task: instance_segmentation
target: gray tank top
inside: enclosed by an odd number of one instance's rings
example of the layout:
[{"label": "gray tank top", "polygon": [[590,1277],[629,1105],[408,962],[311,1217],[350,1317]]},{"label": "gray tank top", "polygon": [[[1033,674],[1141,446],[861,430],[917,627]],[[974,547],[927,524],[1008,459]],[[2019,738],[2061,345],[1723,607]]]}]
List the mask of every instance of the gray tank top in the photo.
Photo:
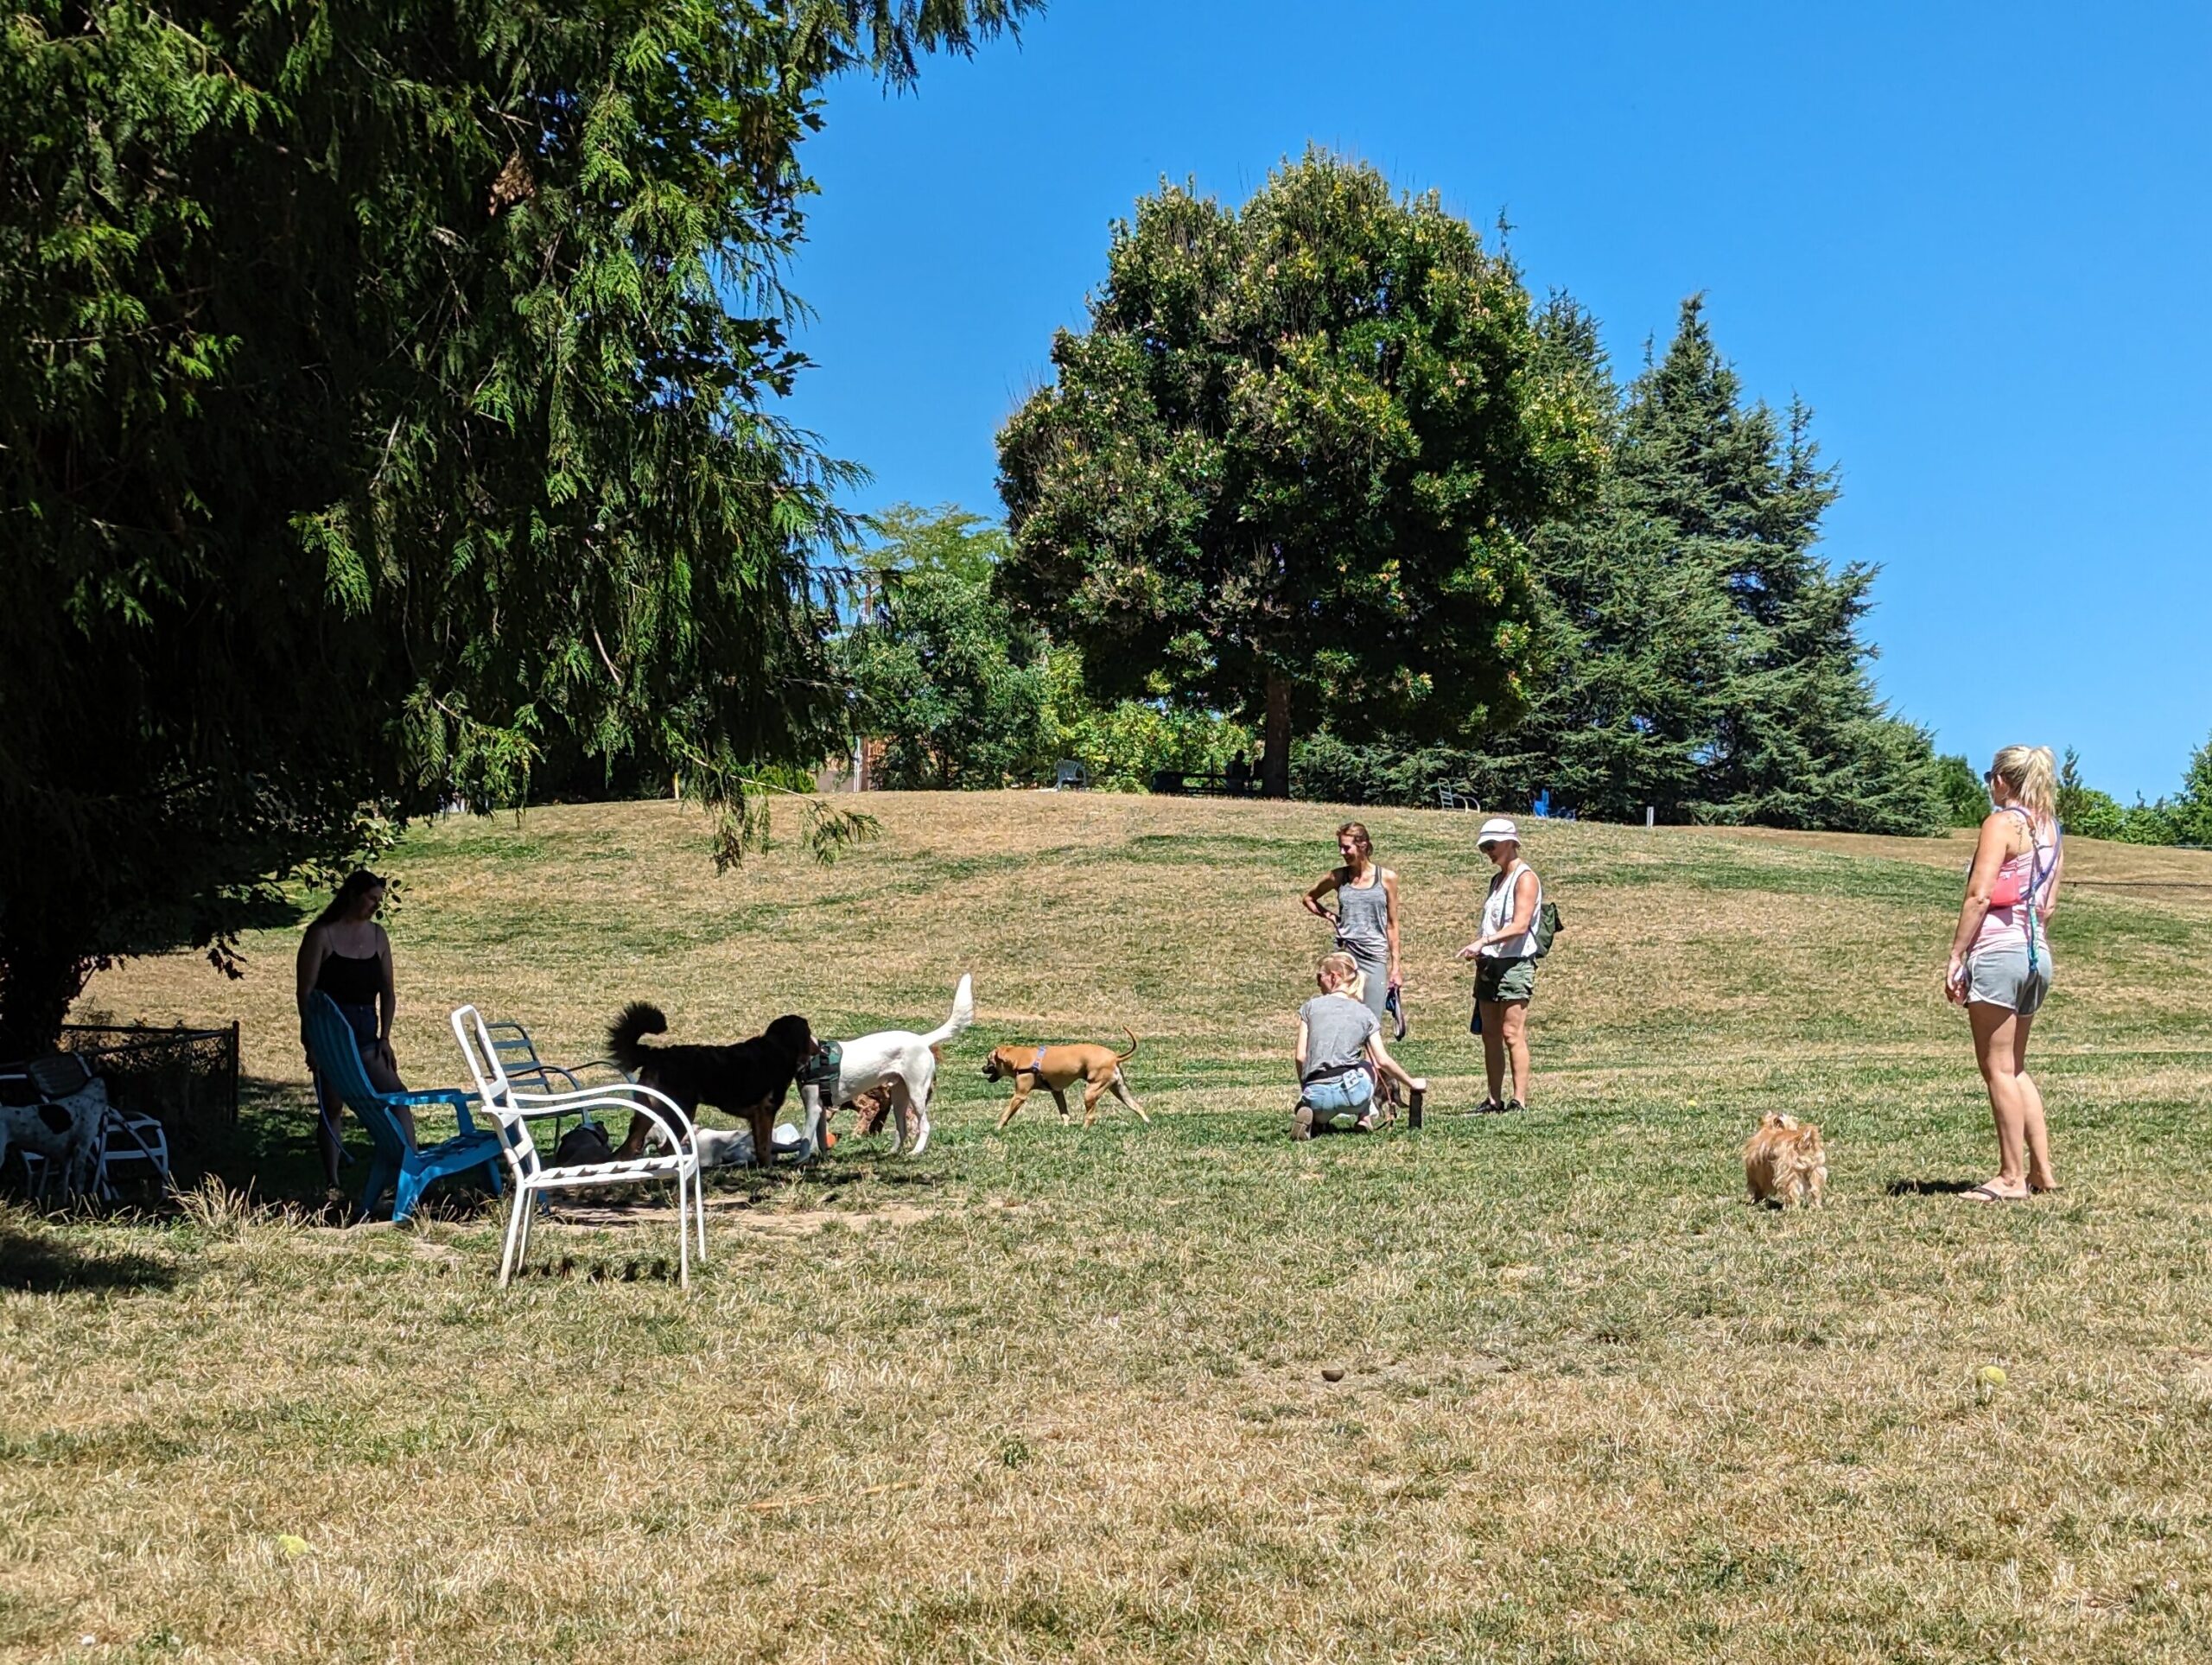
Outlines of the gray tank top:
[{"label": "gray tank top", "polygon": [[1363,889],[1341,881],[1336,889],[1338,917],[1336,936],[1339,947],[1370,961],[1387,956],[1389,944],[1387,930],[1389,902],[1379,867],[1370,870],[1371,883]]}]

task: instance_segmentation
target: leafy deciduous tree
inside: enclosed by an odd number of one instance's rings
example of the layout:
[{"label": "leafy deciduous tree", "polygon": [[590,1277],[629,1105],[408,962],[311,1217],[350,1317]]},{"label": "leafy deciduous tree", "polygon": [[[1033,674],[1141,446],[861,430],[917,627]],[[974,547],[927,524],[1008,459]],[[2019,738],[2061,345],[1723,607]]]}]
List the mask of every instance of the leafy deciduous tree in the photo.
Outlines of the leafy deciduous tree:
[{"label": "leafy deciduous tree", "polygon": [[855,718],[861,732],[885,741],[880,784],[896,788],[995,788],[1034,777],[1049,747],[1045,639],[1031,626],[1008,620],[989,594],[990,577],[1006,549],[1003,530],[977,516],[947,508],[931,514],[901,505],[875,520],[880,541],[861,562],[862,609],[842,650],[859,701]]},{"label": "leafy deciduous tree", "polygon": [[1159,696],[1265,722],[1264,789],[1287,796],[1292,732],[1327,718],[1445,733],[1516,709],[1524,696],[1535,603],[1526,548],[1533,531],[1587,489],[1603,452],[1592,410],[1575,384],[1549,374],[1518,275],[1432,196],[1400,200],[1374,168],[1313,151],[1277,170],[1241,212],[1167,184],[1115,228],[1087,332],[1062,332],[1052,347],[1057,378],[1012,417],[1000,436],[1001,486],[1015,546],[1001,582],[1016,606],[1082,650],[1086,679],[1103,696]]}]

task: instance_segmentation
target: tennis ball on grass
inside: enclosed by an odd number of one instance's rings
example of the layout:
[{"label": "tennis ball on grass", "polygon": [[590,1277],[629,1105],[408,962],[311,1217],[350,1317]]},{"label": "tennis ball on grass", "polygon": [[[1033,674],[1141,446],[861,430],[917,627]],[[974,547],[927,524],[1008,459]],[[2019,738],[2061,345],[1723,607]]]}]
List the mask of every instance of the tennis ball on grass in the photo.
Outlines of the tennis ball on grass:
[{"label": "tennis ball on grass", "polygon": [[2006,1373],[2002,1368],[1993,1365],[1986,1365],[1978,1371],[1977,1379],[1981,1384],[1993,1389],[2004,1387],[2008,1380]]},{"label": "tennis ball on grass", "polygon": [[275,1540],[276,1546],[288,1557],[295,1557],[308,1553],[312,1547],[306,1540],[295,1535],[283,1534],[276,1536]]}]

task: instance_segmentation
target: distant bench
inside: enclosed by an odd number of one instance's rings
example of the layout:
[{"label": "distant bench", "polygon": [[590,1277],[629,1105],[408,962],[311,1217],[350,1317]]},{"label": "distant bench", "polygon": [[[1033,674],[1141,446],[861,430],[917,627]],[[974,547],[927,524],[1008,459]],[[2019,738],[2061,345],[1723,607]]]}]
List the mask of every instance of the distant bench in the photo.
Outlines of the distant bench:
[{"label": "distant bench", "polygon": [[1149,791],[1158,795],[1243,797],[1252,795],[1256,783],[1250,776],[1233,778],[1223,772],[1162,770],[1155,770],[1150,778]]}]

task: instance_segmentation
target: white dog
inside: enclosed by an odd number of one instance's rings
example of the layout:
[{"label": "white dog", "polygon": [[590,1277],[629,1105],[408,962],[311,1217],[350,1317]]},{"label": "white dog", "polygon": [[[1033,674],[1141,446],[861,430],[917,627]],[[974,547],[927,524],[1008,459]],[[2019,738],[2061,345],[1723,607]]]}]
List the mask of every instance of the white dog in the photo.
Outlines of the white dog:
[{"label": "white dog", "polygon": [[907,1031],[883,1031],[842,1043],[829,1043],[801,1071],[798,1081],[808,1153],[819,1153],[823,1115],[861,1095],[881,1088],[890,1089],[895,1153],[920,1154],[927,1146],[931,1130],[928,1111],[938,1061],[934,1049],[957,1038],[972,1025],[974,1015],[971,978],[963,973],[957,988],[950,1015],[944,1024],[925,1034]]},{"label": "white dog", "polygon": [[[694,1146],[703,1170],[727,1166],[750,1167],[755,1159],[751,1127],[741,1125],[731,1130],[696,1125],[694,1128]],[[803,1130],[789,1122],[777,1122],[771,1131],[776,1156],[781,1157],[800,1150],[804,1141]],[[665,1147],[665,1140],[657,1130],[649,1139],[649,1149],[657,1151]]]}]

